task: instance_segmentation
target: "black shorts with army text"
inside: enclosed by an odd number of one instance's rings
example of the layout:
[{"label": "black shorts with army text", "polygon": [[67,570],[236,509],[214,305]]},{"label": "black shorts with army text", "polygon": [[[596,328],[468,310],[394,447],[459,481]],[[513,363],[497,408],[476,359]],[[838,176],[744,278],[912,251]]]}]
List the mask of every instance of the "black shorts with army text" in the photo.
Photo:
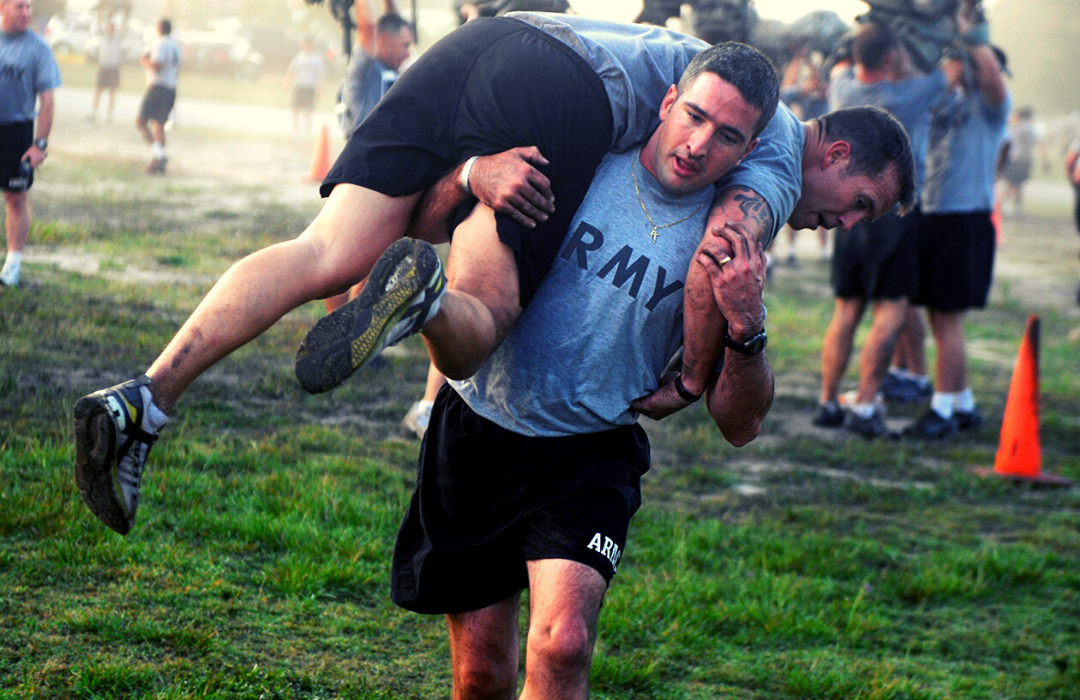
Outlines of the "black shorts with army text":
[{"label": "black shorts with army text", "polygon": [[649,467],[649,444],[644,431],[637,423],[597,433],[555,437],[525,437],[478,416],[450,386],[444,386],[436,399],[418,461],[417,484],[397,536],[392,565],[392,600],[401,607],[424,614],[448,614],[477,610],[496,604],[528,586],[527,561],[554,559],[572,560],[595,569],[610,584],[625,549],[629,522],[641,503],[640,478]]}]

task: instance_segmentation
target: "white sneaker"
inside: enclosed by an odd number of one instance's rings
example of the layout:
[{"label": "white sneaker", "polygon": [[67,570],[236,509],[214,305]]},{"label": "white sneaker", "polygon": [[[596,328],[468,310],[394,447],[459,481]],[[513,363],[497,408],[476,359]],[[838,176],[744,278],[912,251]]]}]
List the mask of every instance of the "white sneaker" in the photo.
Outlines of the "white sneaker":
[{"label": "white sneaker", "polygon": [[412,405],[402,421],[401,426],[404,431],[413,433],[422,440],[429,425],[433,402],[429,401],[418,401]]},{"label": "white sneaker", "polygon": [[19,285],[20,266],[14,265],[9,268],[6,268],[2,271],[0,271],[0,285],[15,288]]}]

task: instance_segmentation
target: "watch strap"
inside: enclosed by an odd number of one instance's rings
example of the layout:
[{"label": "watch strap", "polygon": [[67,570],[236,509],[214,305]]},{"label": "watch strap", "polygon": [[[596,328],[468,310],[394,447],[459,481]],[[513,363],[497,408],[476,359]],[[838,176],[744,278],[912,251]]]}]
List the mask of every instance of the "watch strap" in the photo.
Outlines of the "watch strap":
[{"label": "watch strap", "polygon": [[744,342],[735,341],[728,333],[725,333],[724,342],[725,346],[739,353],[747,355],[757,355],[764,351],[767,344],[767,335],[764,329]]},{"label": "watch strap", "polygon": [[692,403],[698,401],[702,396],[702,394],[695,394],[686,389],[682,381],[682,375],[680,371],[676,376],[674,383],[676,391],[682,400]]}]

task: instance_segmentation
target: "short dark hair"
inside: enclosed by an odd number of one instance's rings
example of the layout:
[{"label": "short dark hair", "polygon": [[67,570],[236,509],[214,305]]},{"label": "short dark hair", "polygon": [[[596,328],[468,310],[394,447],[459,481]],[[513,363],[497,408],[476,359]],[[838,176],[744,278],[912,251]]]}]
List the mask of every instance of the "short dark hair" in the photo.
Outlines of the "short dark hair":
[{"label": "short dark hair", "polygon": [[399,33],[402,29],[407,28],[411,29],[410,23],[396,13],[388,13],[379,17],[376,23],[376,33],[380,35],[387,34],[394,34]]},{"label": "short dark hair", "polygon": [[916,176],[914,155],[907,132],[899,121],[885,110],[877,107],[853,107],[833,111],[820,118],[826,142],[845,141],[851,145],[851,155],[847,173],[855,176],[864,175],[875,177],[883,174],[891,165],[895,167],[899,188],[899,212],[901,216],[914,208],[916,197]]},{"label": "short dark hair", "polygon": [[703,72],[711,72],[735,87],[750,106],[760,110],[760,115],[754,126],[752,137],[757,137],[774,115],[779,98],[779,80],[774,67],[765,55],[753,47],[736,42],[725,42],[708,48],[696,55],[688,65],[678,83],[678,90],[680,94]]},{"label": "short dark hair", "polygon": [[853,55],[855,62],[870,70],[877,70],[882,68],[890,51],[894,50],[897,44],[896,36],[892,29],[886,25],[873,22],[867,22],[858,29],[853,44]]},{"label": "short dark hair", "polygon": [[172,22],[168,19],[161,19],[158,24],[159,32],[164,36],[170,35],[172,28]]}]

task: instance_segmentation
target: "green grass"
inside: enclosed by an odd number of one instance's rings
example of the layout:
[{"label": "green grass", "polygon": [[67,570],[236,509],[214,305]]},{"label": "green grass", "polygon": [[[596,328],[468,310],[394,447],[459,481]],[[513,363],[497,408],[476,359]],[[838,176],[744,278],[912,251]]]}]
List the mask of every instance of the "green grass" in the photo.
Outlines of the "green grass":
[{"label": "green grass", "polygon": [[[319,303],[300,308],[192,385],[152,454],[136,529],[122,539],[89,515],[72,481],[71,405],[80,395],[141,373],[209,287],[236,257],[295,233],[311,218],[313,205],[289,206],[260,188],[230,185],[227,194],[247,202],[237,209],[182,180],[149,185],[108,161],[55,163],[35,197],[34,244],[46,250],[76,249],[100,257],[100,277],[26,262],[23,288],[0,293],[0,698],[448,698],[450,673],[444,622],[398,610],[389,600],[389,564],[395,531],[411,491],[418,444],[401,439],[395,424],[420,391],[426,369],[419,341],[327,396],[304,396],[292,376],[291,359],[299,338],[322,312]],[[1027,314],[1040,313],[1044,470],[1080,480],[1080,321],[1073,306],[1075,241],[1066,218],[1011,222],[992,303],[968,322],[972,386],[987,417],[988,429],[941,444],[851,442],[808,425],[817,392],[821,337],[832,310],[824,268],[780,269],[768,288],[770,359],[777,373],[778,397],[760,438],[741,450],[725,444],[700,405],[659,423],[647,423],[655,458],[619,573],[606,599],[592,676],[592,697],[604,699],[1075,699],[1080,685],[1080,500],[1076,490],[1043,491],[973,476],[966,467],[992,465],[1013,362]],[[166,283],[141,283],[125,277],[137,269],[192,274]],[[1048,280],[1022,275],[1026,264],[1040,265]],[[897,407],[889,415],[915,417],[921,407]],[[80,185],[102,179],[117,186],[94,191]]]}]

